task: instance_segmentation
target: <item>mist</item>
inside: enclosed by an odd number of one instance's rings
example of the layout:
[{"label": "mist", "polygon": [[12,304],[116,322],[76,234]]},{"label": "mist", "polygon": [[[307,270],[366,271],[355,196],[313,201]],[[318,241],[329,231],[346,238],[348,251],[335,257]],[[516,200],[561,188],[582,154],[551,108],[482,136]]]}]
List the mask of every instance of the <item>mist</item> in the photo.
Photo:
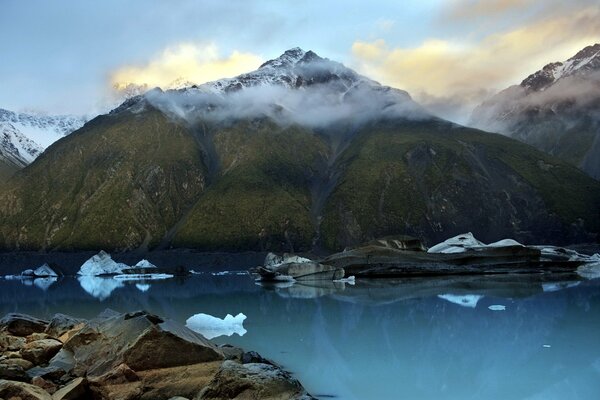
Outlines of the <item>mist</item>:
[{"label": "mist", "polygon": [[211,91],[205,86],[180,90],[171,90],[164,92],[158,89],[147,92],[144,97],[151,105],[170,115],[183,119],[192,125],[199,120],[221,122],[242,119],[267,117],[282,125],[297,124],[312,128],[322,128],[341,122],[349,122],[355,124],[361,124],[374,119],[424,119],[432,117],[425,109],[411,99],[407,92],[368,82],[361,82],[347,89],[341,88],[339,81],[296,88],[292,88],[281,85],[263,85],[247,87],[238,90],[222,93]]}]

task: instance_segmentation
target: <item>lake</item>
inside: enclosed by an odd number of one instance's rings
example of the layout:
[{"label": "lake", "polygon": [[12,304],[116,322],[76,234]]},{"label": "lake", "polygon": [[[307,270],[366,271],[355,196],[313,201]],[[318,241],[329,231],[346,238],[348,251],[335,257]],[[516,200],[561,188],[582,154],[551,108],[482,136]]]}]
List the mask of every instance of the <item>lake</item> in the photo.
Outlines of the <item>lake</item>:
[{"label": "lake", "polygon": [[245,313],[245,335],[220,336],[213,339],[216,343],[230,343],[258,353],[281,364],[298,378],[310,393],[320,398],[359,399],[600,399],[600,280],[584,280],[574,275],[532,275],[476,276],[390,280],[357,280],[355,285],[325,282],[318,285],[258,286],[248,274],[236,273],[219,275],[205,273],[190,277],[151,282],[119,282],[111,278],[93,278],[81,281],[71,276],[55,281],[25,281],[0,279],[0,314],[20,312],[46,318],[57,312],[90,319],[108,307],[121,312],[143,309],[183,323],[192,315],[204,313],[222,318],[227,314]]}]

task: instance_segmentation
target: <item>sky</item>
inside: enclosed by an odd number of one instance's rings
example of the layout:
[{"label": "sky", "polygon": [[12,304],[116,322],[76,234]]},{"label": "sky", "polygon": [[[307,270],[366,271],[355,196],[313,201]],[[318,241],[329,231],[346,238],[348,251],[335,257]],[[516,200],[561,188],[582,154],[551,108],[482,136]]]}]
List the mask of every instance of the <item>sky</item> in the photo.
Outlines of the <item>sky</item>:
[{"label": "sky", "polygon": [[118,89],[131,83],[164,86],[178,80],[201,83],[254,70],[264,61],[277,57],[287,49],[298,46],[339,62],[384,84],[406,90],[419,102],[436,114],[460,123],[466,123],[473,107],[500,90],[520,81],[549,62],[566,60],[585,46],[600,42],[600,3],[596,0],[405,0],[367,1],[245,0],[101,0],[0,0],[0,108],[56,114],[94,115],[105,112],[118,98]]}]

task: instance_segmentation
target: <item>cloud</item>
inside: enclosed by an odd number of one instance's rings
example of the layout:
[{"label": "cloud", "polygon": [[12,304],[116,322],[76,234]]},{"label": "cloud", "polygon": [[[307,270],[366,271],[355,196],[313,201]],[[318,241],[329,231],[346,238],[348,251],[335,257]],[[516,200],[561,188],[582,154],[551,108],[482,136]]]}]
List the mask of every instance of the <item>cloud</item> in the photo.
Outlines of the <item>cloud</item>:
[{"label": "cloud", "polygon": [[501,14],[517,10],[521,10],[533,4],[534,0],[452,0],[442,13],[443,17],[453,20],[460,20],[491,16],[497,16]]},{"label": "cloud", "polygon": [[[383,39],[370,42],[357,41],[351,46],[355,66],[360,71],[388,85],[406,90],[441,116],[449,117],[448,110],[436,110],[435,104],[441,99],[450,99],[464,108],[467,103],[472,107],[485,98],[489,93],[518,82],[547,63],[568,58],[584,47],[600,40],[600,6],[593,6],[551,18],[542,18],[524,26],[488,35],[476,41],[431,39],[414,48],[391,48]],[[468,116],[464,115],[458,122],[465,122]],[[501,1],[496,1],[496,6],[500,7]]]},{"label": "cloud", "polygon": [[232,77],[257,68],[263,61],[258,55],[236,51],[224,57],[220,54],[218,47],[214,44],[205,44],[183,43],[168,48],[145,65],[138,66],[132,65],[119,68],[110,74],[110,82],[112,87],[121,90],[135,86],[159,87],[166,88],[178,82],[191,82],[195,84],[199,84],[225,77]]}]

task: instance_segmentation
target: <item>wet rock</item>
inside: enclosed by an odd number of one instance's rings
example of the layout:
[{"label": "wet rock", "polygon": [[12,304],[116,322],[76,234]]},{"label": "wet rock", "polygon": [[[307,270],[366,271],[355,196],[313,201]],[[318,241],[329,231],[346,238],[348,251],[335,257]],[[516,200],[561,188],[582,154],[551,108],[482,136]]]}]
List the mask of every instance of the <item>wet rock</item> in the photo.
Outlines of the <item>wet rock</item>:
[{"label": "wet rock", "polygon": [[158,317],[145,312],[140,312],[93,320],[64,344],[64,348],[72,353],[76,361],[75,374],[81,377],[85,372],[90,376],[100,376],[122,363],[126,364],[135,371],[186,365],[218,360],[222,360],[224,356],[213,344],[198,334],[179,324],[169,320],[164,321]]},{"label": "wet rock", "polygon": [[58,338],[67,332],[73,330],[77,326],[83,327],[84,320],[68,316],[63,314],[57,313],[51,319],[45,331],[45,333],[55,338]]},{"label": "wet rock", "polygon": [[5,332],[0,332],[0,351],[18,351],[25,345],[26,341],[25,337],[14,336],[10,335]]},{"label": "wet rock", "polygon": [[88,393],[88,384],[85,378],[80,377],[75,379],[66,385],[55,392],[52,396],[52,400],[77,400],[89,398],[87,395]]},{"label": "wet rock", "polygon": [[265,400],[302,399],[311,399],[299,382],[288,373],[276,366],[258,363],[240,364],[229,360],[224,362],[212,381],[196,396],[195,400],[218,399],[261,399]]},{"label": "wet rock", "polygon": [[56,384],[43,378],[39,377],[36,377],[31,380],[31,384],[39,387],[51,394],[55,393],[57,389],[58,388]]},{"label": "wet rock", "polygon": [[53,400],[50,394],[38,387],[27,383],[5,380],[0,380],[0,398],[4,399],[37,400]]},{"label": "wet rock", "polygon": [[30,362],[20,358],[7,358],[0,361],[0,379],[6,379],[15,380],[27,382],[29,381],[29,377],[26,372],[29,369],[34,365]]},{"label": "wet rock", "polygon": [[42,340],[37,340],[27,343],[21,351],[21,354],[24,359],[28,360],[37,365],[45,364],[61,350],[63,344],[59,341],[55,339],[40,339]]},{"label": "wet rock", "polygon": [[24,337],[34,333],[38,333],[43,332],[48,324],[48,321],[41,320],[24,314],[11,313],[0,319],[0,331],[4,330],[11,335]]}]

